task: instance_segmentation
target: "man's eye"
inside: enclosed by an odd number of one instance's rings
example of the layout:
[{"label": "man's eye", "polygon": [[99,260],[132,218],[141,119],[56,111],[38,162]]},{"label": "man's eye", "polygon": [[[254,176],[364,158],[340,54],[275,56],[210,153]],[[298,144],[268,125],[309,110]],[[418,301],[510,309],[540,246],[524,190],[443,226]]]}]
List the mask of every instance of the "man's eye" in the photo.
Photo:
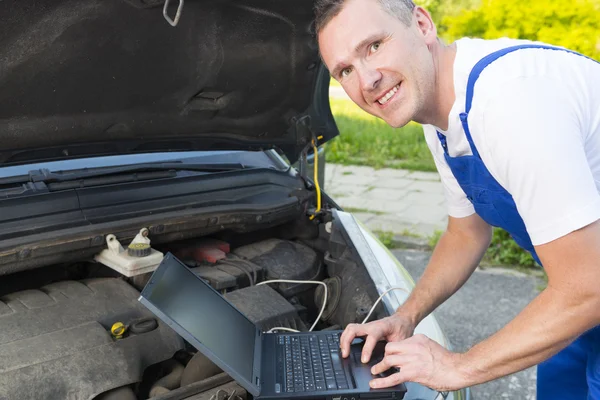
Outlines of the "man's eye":
[{"label": "man's eye", "polygon": [[341,71],[341,76],[344,77],[348,76],[350,74],[351,70],[351,68],[346,68]]},{"label": "man's eye", "polygon": [[378,50],[380,46],[380,42],[376,42],[374,43],[370,46],[371,53],[372,52],[374,52],[378,51]]}]

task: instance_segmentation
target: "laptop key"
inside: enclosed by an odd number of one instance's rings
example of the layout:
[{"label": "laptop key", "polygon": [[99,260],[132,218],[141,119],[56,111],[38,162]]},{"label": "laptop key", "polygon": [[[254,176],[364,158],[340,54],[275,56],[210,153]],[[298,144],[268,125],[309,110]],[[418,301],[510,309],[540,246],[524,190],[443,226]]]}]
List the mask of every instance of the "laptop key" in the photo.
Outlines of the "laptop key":
[{"label": "laptop key", "polygon": [[345,383],[338,383],[338,389],[349,389],[349,388],[348,384],[344,382]]},{"label": "laptop key", "polygon": [[325,390],[326,388],[325,382],[323,381],[316,381],[315,386],[316,390]]},{"label": "laptop key", "polygon": [[328,390],[337,389],[337,382],[336,384],[335,380],[328,380],[327,379],[326,384]]}]

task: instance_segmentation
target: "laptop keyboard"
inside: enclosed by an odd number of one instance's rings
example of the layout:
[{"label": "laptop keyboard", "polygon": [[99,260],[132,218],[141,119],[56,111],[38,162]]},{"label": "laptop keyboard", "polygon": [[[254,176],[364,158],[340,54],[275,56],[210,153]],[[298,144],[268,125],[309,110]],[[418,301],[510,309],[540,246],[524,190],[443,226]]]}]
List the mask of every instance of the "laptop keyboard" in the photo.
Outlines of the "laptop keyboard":
[{"label": "laptop keyboard", "polygon": [[339,347],[339,333],[324,335],[282,335],[278,337],[277,354],[277,383],[283,392],[302,392],[345,389],[349,388],[346,376],[342,366],[341,355]]}]

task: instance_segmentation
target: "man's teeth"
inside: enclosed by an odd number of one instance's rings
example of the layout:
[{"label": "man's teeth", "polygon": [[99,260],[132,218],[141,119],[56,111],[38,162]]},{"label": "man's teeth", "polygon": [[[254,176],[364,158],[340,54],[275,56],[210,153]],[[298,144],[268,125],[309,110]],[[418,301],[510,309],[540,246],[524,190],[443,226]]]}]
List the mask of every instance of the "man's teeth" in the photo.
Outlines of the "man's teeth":
[{"label": "man's teeth", "polygon": [[387,103],[392,96],[398,91],[400,85],[399,84],[394,87],[377,101],[382,105]]}]

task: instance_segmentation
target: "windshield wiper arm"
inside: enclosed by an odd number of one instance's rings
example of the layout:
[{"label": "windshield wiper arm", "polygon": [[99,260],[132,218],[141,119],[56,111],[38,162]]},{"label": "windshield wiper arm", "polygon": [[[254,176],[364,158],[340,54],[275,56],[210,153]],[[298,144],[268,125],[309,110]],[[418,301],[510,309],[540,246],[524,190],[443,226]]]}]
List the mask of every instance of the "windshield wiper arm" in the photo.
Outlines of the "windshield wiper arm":
[{"label": "windshield wiper arm", "polygon": [[0,185],[7,185],[28,182],[42,182],[47,183],[72,181],[96,177],[99,177],[129,173],[159,171],[191,171],[212,173],[232,171],[245,169],[250,167],[237,163],[203,164],[172,162],[164,163],[147,163],[131,165],[80,170],[72,172],[52,172],[46,169],[30,171],[28,175],[23,175],[10,177],[0,178]]}]

